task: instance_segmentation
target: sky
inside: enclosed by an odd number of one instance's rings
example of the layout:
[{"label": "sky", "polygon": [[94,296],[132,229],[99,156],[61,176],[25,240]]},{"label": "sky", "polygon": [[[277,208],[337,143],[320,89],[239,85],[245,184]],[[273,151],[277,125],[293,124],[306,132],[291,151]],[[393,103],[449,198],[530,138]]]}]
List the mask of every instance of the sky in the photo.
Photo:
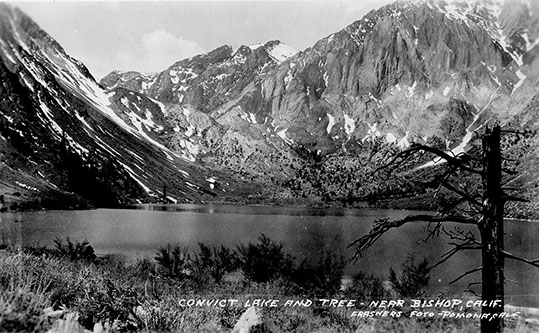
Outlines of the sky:
[{"label": "sky", "polygon": [[318,40],[342,29],[360,18],[369,11],[393,0],[340,0],[308,1],[139,1],[135,2],[97,1],[76,2],[72,1],[11,2],[29,15],[47,32],[61,44],[68,54],[84,63],[97,80],[114,70],[135,70],[141,72],[151,72],[162,71],[179,60],[212,50],[225,44],[234,46],[258,44],[273,40],[278,40],[299,50],[303,50],[313,45]]}]

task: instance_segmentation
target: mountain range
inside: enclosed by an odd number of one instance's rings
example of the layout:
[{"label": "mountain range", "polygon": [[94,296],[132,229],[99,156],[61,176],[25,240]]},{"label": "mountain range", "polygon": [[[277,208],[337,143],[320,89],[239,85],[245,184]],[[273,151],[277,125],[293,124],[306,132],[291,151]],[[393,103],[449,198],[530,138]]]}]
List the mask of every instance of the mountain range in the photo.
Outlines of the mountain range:
[{"label": "mountain range", "polygon": [[[178,61],[159,73],[113,71],[98,82],[84,65],[67,54],[60,45],[23,12],[9,5],[0,4],[0,189],[2,204],[19,208],[60,208],[124,206],[135,202],[214,202],[360,205],[429,194],[426,189],[400,178],[371,177],[369,171],[387,160],[388,156],[415,143],[434,144],[454,154],[470,149],[475,132],[494,122],[515,129],[536,129],[538,105],[539,2],[498,0],[405,0],[371,11],[362,18],[301,52],[278,41],[235,48],[225,45],[210,52]],[[521,144],[510,147],[520,160],[523,172],[519,184],[532,202],[520,207],[516,215],[525,216],[536,208],[537,174],[535,164],[539,145],[533,139],[524,151]]]}]

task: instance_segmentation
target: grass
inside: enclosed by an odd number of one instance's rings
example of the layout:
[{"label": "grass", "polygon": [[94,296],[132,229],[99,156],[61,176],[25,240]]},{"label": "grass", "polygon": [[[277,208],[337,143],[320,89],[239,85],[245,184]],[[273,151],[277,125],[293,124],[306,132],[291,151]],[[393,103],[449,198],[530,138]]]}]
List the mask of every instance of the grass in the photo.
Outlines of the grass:
[{"label": "grass", "polygon": [[59,261],[44,261],[30,255],[19,253],[21,254],[8,254],[0,255],[0,265],[1,269],[0,276],[1,291],[0,296],[0,330],[5,331],[26,331],[30,332],[38,330],[43,330],[51,326],[44,311],[52,305],[47,291],[53,283],[55,273],[56,275]]},{"label": "grass", "polygon": [[[145,258],[129,264],[120,258],[110,257],[88,260],[72,253],[61,255],[53,250],[34,249],[19,252],[0,251],[0,332],[45,332],[56,323],[56,327],[63,327],[65,332],[73,332],[75,317],[78,323],[89,330],[99,323],[112,332],[230,332],[247,307],[243,306],[247,300],[262,299],[280,299],[281,305],[288,299],[298,300],[315,299],[308,291],[294,283],[291,276],[281,275],[269,281],[257,282],[246,279],[240,269],[220,280],[172,277],[160,273],[155,260]],[[479,320],[455,320],[402,318],[359,318],[351,316],[351,312],[358,309],[321,306],[318,301],[309,306],[281,307],[262,307],[264,326],[273,332],[479,332]],[[357,287],[346,294],[339,291],[328,292],[327,297],[350,299],[393,299],[380,287],[382,281],[366,274],[356,277]],[[238,299],[236,304],[224,306],[198,306],[185,307],[180,304],[180,299]],[[529,326],[522,320],[507,323],[506,333],[533,332],[537,327]],[[87,247],[77,247],[86,254],[91,252]],[[59,326],[59,318],[70,319]]]}]

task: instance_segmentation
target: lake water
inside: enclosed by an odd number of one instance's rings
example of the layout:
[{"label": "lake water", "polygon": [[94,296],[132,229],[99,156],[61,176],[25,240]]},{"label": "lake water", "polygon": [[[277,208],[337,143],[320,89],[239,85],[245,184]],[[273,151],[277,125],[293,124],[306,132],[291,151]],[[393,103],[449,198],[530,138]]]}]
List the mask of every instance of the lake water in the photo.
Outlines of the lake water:
[{"label": "lake water", "polygon": [[[350,258],[353,251],[346,246],[352,241],[368,232],[374,220],[381,217],[398,218],[406,216],[409,212],[389,210],[288,208],[247,206],[194,205],[156,206],[148,205],[132,209],[102,209],[86,211],[48,211],[0,214],[0,243],[11,241],[29,245],[35,244],[52,245],[55,238],[78,240],[88,240],[98,254],[120,254],[132,259],[145,256],[153,258],[158,248],[168,243],[181,245],[196,250],[198,241],[213,246],[223,245],[232,248],[241,243],[256,242],[261,232],[282,244],[298,260],[316,257],[328,251]],[[390,266],[398,271],[408,255],[413,253],[418,260],[425,257],[432,263],[438,261],[441,255],[452,248],[443,236],[424,242],[426,224],[412,223],[403,227],[389,231],[355,263],[346,265],[345,275],[349,277],[360,271],[387,278]],[[511,281],[506,284],[506,302],[516,305],[539,307],[539,269],[511,260],[506,260],[505,275]],[[468,283],[480,280],[480,272],[449,287],[447,283],[463,272],[480,266],[480,251],[467,251],[459,254],[432,271],[430,283],[434,290],[450,289],[460,291],[467,288]],[[506,221],[505,248],[512,253],[534,259],[539,257],[539,222]]]}]

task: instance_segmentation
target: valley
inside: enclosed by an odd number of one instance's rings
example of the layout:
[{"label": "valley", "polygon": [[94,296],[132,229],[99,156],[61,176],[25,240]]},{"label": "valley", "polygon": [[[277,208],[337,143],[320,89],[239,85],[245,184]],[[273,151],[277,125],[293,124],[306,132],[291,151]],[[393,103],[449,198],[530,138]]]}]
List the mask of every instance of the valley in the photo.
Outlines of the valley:
[{"label": "valley", "polygon": [[[437,185],[425,183],[426,177],[436,174],[437,166],[416,169],[433,159],[423,154],[389,177],[371,173],[398,152],[415,144],[429,144],[454,153],[474,152],[479,132],[492,123],[514,130],[536,130],[539,25],[537,3],[522,1],[513,6],[501,1],[400,1],[372,11],[345,28],[319,40],[311,47],[300,51],[277,40],[235,48],[225,45],[209,52],[178,61],[160,72],[114,71],[97,81],[81,62],[69,56],[56,41],[23,12],[5,3],[0,6],[0,155],[0,187],[4,209],[120,207],[135,203],[214,203],[359,207],[365,206],[431,210],[443,203],[443,195],[432,201]],[[513,182],[531,202],[511,205],[510,216],[532,219],[537,209],[537,138],[507,139],[505,150],[517,159],[520,176]]]}]

